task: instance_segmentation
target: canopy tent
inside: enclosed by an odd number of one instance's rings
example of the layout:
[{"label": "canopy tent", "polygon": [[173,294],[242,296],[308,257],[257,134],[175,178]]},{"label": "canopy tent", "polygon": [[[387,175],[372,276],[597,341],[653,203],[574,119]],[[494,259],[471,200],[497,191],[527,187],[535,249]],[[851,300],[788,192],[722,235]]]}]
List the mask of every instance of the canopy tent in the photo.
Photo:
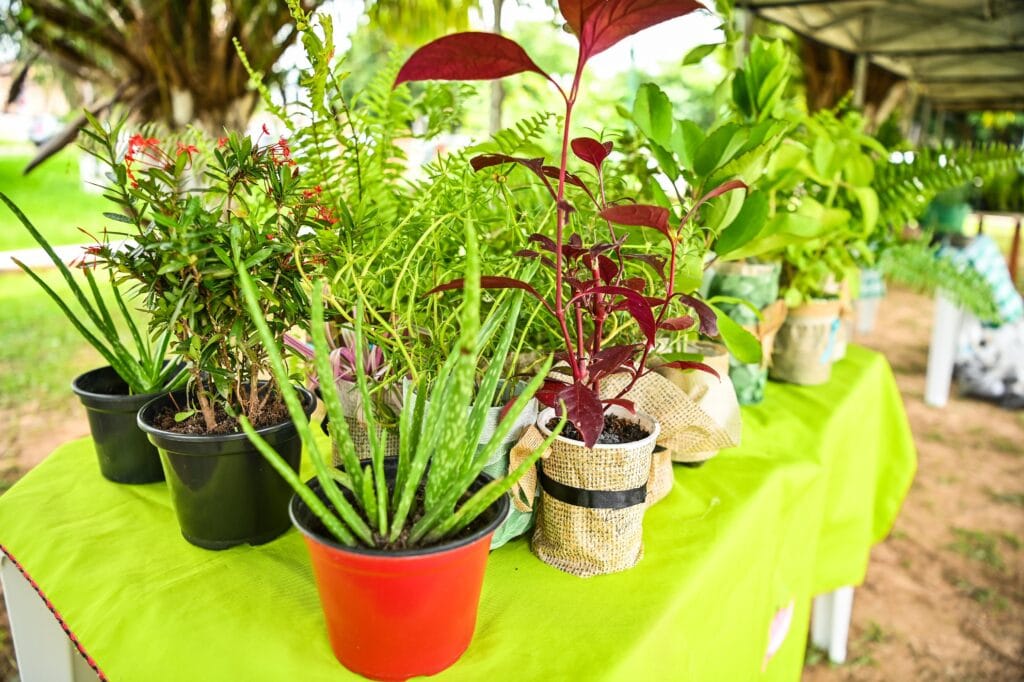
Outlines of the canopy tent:
[{"label": "canopy tent", "polygon": [[737,0],[737,6],[747,9],[768,20],[785,25],[805,36],[835,48],[858,55],[854,77],[855,97],[862,96],[868,63],[873,63],[910,81],[919,95],[941,110],[1024,109],[1024,3],[1020,0]]}]

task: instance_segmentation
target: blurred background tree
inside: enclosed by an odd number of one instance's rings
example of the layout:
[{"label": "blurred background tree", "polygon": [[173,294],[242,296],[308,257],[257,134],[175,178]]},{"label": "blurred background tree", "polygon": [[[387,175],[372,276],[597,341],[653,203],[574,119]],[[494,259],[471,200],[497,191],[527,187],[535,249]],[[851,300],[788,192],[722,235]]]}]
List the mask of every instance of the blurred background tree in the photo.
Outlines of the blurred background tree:
[{"label": "blurred background tree", "polygon": [[[249,77],[236,56],[233,40],[240,42],[254,67],[268,85],[280,76],[272,68],[297,35],[287,4],[281,0],[192,0],[183,3],[164,0],[125,1],[83,0],[16,0],[7,7],[4,31],[19,38],[21,71],[14,80],[7,102],[15,100],[31,69],[40,64],[53,65],[82,85],[85,107],[96,114],[123,104],[143,120],[156,121],[175,128],[193,124],[216,134],[224,128],[243,129],[258,101],[248,87]],[[85,119],[81,114],[43,145],[25,169],[26,173],[74,140]],[[305,10],[315,9],[323,0],[297,0]]]}]

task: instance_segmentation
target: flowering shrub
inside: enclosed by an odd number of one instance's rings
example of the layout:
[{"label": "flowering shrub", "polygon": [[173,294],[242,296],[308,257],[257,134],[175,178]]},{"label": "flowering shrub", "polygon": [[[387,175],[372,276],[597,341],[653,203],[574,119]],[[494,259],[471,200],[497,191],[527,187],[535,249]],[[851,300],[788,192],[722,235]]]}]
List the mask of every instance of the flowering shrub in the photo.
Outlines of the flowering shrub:
[{"label": "flowering shrub", "polygon": [[[234,263],[242,263],[258,288],[263,315],[278,339],[304,312],[308,298],[303,287],[303,267],[314,264],[303,256],[302,244],[317,230],[331,226],[333,215],[319,202],[317,189],[304,187],[286,139],[266,143],[267,129],[256,140],[231,134],[210,145],[204,140],[165,140],[143,133],[130,135],[123,158],[117,152],[121,125],[106,129],[94,119],[84,132],[95,144],[91,152],[110,167],[111,182],[105,193],[120,209],[104,215],[122,226],[121,231],[109,228],[96,256],[123,282],[133,282],[144,297],[154,330],[171,330],[176,353],[188,364],[190,400],[175,418],[190,422],[195,431],[216,433],[237,430],[234,414],[242,413],[259,426],[281,415],[279,394],[270,383],[261,389],[258,379],[269,374],[266,353],[243,306]],[[126,240],[117,246],[110,238]]]}]

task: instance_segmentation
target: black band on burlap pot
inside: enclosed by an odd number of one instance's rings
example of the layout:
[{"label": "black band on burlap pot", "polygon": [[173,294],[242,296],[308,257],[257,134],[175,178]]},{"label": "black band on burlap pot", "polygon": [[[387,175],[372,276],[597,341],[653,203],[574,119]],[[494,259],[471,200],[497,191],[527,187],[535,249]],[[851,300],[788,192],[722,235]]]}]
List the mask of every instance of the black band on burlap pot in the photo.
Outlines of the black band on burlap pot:
[{"label": "black band on burlap pot", "polygon": [[139,427],[136,418],[140,408],[155,398],[157,394],[132,395],[127,383],[109,365],[84,373],[73,380],[71,387],[85,408],[102,475],[110,481],[127,484],[143,484],[164,481],[164,475],[157,450]]},{"label": "black band on burlap pot", "polygon": [[[288,505],[293,490],[251,443],[244,433],[213,435],[180,434],[155,428],[153,420],[167,408],[187,404],[185,390],[153,399],[138,412],[138,423],[158,449],[182,534],[190,543],[208,549],[223,549],[242,544],[258,545],[272,540],[290,528]],[[303,445],[291,420],[260,429],[259,433],[294,470],[298,471]],[[296,387],[302,398],[307,418],[316,406],[314,395],[302,387]]]},{"label": "black band on burlap pot", "polygon": [[[639,412],[635,416],[614,405],[608,412],[622,418],[637,421],[649,435],[640,441],[587,448],[581,442],[558,436],[540,463],[538,474],[542,492],[532,543],[533,552],[545,562],[563,571],[582,577],[611,573],[631,568],[643,557],[642,526],[653,452],[660,428],[656,419]],[[543,435],[548,435],[547,422],[554,418],[555,411],[549,408],[541,412],[537,425]]]}]

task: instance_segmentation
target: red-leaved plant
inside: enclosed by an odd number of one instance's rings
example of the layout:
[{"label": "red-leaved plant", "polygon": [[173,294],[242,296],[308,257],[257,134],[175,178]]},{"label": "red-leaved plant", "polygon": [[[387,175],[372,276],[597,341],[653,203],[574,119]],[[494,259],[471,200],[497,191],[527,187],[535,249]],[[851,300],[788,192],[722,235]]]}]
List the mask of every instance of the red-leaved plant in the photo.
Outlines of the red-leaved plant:
[{"label": "red-leaved plant", "polygon": [[[545,165],[542,158],[527,159],[498,154],[481,155],[470,161],[475,170],[513,162],[527,168],[539,177],[558,206],[555,239],[536,233],[529,238],[539,250],[522,250],[518,255],[539,260],[555,273],[554,301],[545,300],[530,283],[511,277],[482,276],[481,287],[493,289],[521,288],[537,299],[557,322],[565,347],[555,355],[572,378],[568,381],[550,377],[536,397],[549,408],[563,405],[567,416],[582,437],[585,446],[592,447],[602,434],[606,406],[618,405],[634,412],[634,405],[624,397],[640,378],[651,371],[646,365],[658,332],[690,331],[699,326],[701,334],[718,335],[715,313],[696,297],[675,290],[676,252],[685,228],[703,203],[728,191],[746,186],[738,181],[728,181],[697,200],[676,226],[670,225],[671,212],[661,206],[606,202],[602,168],[613,144],[585,137],[570,140],[570,125],[586,61],[625,38],[654,25],[704,7],[693,0],[559,0],[560,11],[579,42],[578,62],[568,93],[515,42],[497,34],[474,32],[453,34],[431,42],[415,52],[398,73],[395,84],[426,80],[489,80],[524,72],[536,72],[549,80],[565,102],[560,166]],[[608,225],[611,241],[585,246],[577,233],[566,237],[566,227],[575,208],[566,199],[566,184],[582,190]],[[669,241],[669,262],[652,254],[623,254],[624,239],[616,236],[613,224],[654,228]],[[624,311],[634,320],[644,341],[603,347],[605,324],[610,315]],[[650,265],[664,284],[664,292],[657,296],[645,296],[646,279],[627,276],[626,261],[642,261]],[[580,177],[567,171],[570,148],[576,157],[595,168],[598,188],[595,194]],[[628,384],[612,398],[600,398],[600,381],[619,372],[631,375]],[[674,361],[667,366],[718,373],[701,362]],[[669,317],[670,306],[677,298],[695,314]],[[462,279],[441,284],[429,293],[463,288]]]}]

